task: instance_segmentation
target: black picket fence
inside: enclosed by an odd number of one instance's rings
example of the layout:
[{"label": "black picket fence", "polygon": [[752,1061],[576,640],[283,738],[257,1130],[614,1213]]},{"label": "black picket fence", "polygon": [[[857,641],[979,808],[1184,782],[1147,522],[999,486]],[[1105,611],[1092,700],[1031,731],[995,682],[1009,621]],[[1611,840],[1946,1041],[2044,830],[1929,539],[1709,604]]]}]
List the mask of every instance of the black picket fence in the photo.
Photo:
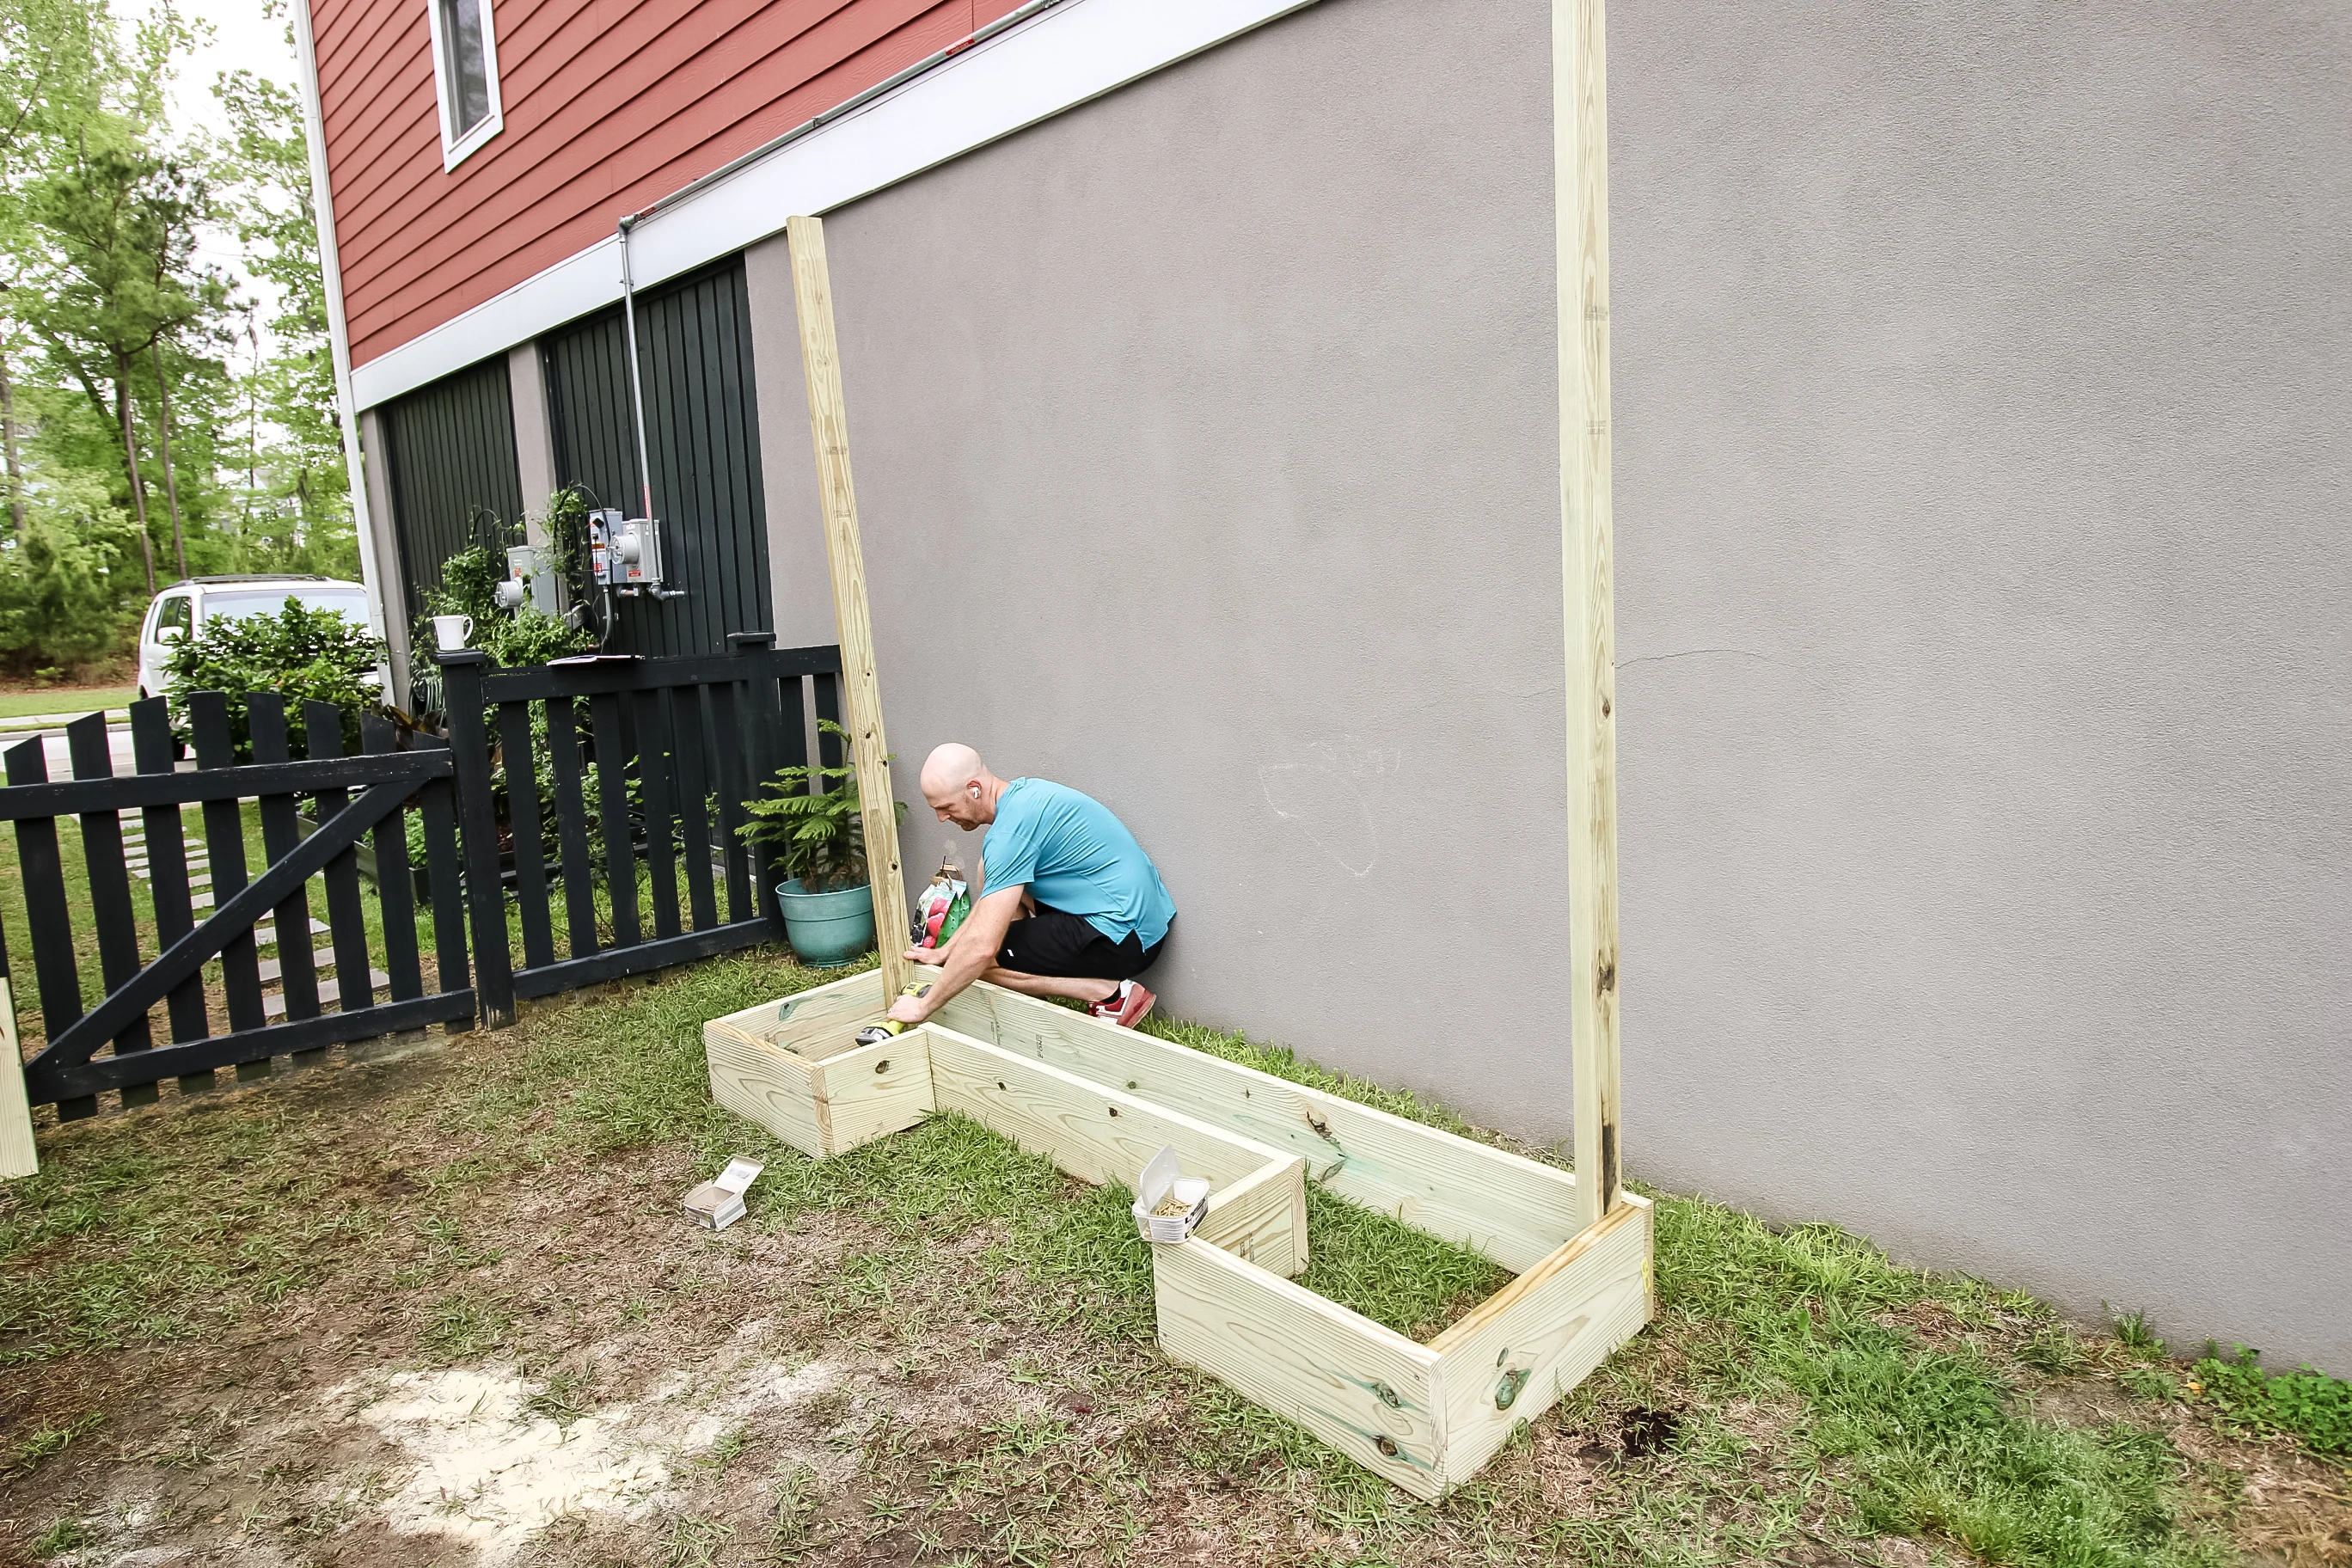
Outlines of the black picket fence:
[{"label": "black picket fence", "polygon": [[[67,727],[72,778],[50,781],[40,740],[7,751],[0,821],[14,822],[44,1043],[24,1068],[29,1098],[68,1120],[95,1113],[100,1092],[145,1105],[172,1077],[184,1092],[210,1087],[220,1068],[259,1077],[278,1057],[315,1062],[329,1047],[440,1025],[451,1031],[512,1022],[518,1003],[782,938],[770,856],[739,837],[745,802],[777,768],[806,762],[806,710],[838,720],[837,647],[774,649],[767,634],[738,634],[730,656],[606,659],[507,670],[471,652],[439,656],[450,718],[446,739],[362,720],[359,752],[348,755],[344,712],[327,703],[304,704],[298,760],[284,699],[258,692],[247,701],[250,761],[239,761],[226,697],[196,692],[186,702],[194,770],[180,770],[163,700],[131,706],[131,773],[117,775],[102,714]],[[58,832],[60,816],[78,820],[83,876],[72,875]],[[201,844],[190,845],[182,808],[201,805]],[[94,931],[98,974],[84,974],[82,939]],[[151,1012],[161,1005],[170,1039],[157,1043]]]}]

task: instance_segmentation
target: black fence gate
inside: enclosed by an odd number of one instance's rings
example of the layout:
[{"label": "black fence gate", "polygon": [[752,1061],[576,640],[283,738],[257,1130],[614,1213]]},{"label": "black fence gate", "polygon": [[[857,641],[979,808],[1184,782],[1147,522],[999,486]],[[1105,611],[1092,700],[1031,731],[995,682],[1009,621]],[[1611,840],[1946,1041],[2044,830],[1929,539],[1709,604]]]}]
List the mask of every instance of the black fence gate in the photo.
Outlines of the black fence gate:
[{"label": "black fence gate", "polygon": [[[100,1092],[117,1091],[127,1107],[153,1102],[165,1078],[201,1090],[222,1067],[257,1077],[279,1056],[314,1061],[330,1047],[441,1024],[453,1031],[512,1021],[517,1003],[781,938],[769,855],[740,839],[744,802],[776,768],[806,761],[804,680],[814,677],[818,714],[837,717],[837,647],[774,650],[767,634],[738,634],[731,656],[604,658],[508,671],[473,652],[441,656],[451,722],[446,740],[367,719],[350,755],[342,710],[305,703],[297,760],[284,700],[273,692],[247,698],[244,760],[223,695],[196,692],[186,704],[195,769],[180,769],[163,699],[131,706],[132,772],[117,775],[102,714],[67,727],[72,779],[51,781],[41,740],[8,750],[0,819],[16,825],[26,916],[45,1042],[24,1068],[28,1097],[68,1120],[96,1112]],[[58,819],[78,825],[84,877],[68,874]],[[182,809],[202,806],[200,843],[190,844]],[[164,1007],[170,1041],[158,1045],[150,1012]]]}]

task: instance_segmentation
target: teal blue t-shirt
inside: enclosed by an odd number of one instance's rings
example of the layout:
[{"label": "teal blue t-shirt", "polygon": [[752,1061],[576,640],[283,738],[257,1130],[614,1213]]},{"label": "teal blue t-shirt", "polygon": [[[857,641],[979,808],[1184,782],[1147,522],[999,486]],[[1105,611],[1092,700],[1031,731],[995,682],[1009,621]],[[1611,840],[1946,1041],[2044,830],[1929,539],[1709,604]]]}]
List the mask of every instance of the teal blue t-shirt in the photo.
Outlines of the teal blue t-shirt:
[{"label": "teal blue t-shirt", "polygon": [[984,835],[982,848],[983,897],[1003,889],[1027,885],[1037,902],[1083,918],[1115,943],[1135,932],[1143,947],[1152,947],[1165,936],[1176,911],[1153,864],[1127,827],[1105,806],[1080,792],[1042,779],[1022,778],[1011,782],[998,800],[995,819]]}]

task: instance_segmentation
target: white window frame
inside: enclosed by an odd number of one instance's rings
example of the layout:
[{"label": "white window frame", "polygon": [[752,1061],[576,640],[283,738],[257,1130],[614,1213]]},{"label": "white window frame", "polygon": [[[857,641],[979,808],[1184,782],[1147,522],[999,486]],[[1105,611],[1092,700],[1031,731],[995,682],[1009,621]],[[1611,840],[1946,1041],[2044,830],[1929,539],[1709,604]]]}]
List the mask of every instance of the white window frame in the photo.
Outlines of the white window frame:
[{"label": "white window frame", "polygon": [[502,102],[493,16],[493,0],[479,0],[484,61],[488,98],[488,112],[483,121],[461,138],[454,134],[454,84],[447,79],[447,58],[440,21],[444,0],[425,0],[427,9],[446,173],[450,171],[503,130]]}]

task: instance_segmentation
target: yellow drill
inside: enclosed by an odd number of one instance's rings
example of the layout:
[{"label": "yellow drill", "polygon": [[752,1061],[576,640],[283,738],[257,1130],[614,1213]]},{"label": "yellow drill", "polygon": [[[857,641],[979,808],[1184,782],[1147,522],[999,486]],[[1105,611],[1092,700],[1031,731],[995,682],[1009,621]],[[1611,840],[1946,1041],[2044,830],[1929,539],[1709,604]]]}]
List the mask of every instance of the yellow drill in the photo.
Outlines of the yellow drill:
[{"label": "yellow drill", "polygon": [[[856,1036],[856,1045],[866,1046],[882,1043],[901,1034],[908,1026],[898,1020],[886,1018],[883,1022],[862,1030]],[[900,994],[902,998],[920,997],[928,994],[930,987],[929,983],[908,985]]]}]

